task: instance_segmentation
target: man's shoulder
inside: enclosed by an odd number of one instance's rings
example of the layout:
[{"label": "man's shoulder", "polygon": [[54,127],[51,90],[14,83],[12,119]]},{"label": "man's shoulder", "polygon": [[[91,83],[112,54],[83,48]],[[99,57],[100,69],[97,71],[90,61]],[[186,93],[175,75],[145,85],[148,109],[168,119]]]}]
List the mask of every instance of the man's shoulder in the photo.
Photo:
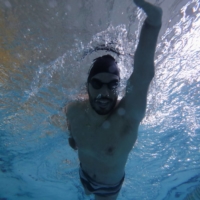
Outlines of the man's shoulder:
[{"label": "man's shoulder", "polygon": [[85,104],[86,100],[83,101],[79,100],[74,100],[76,101],[72,101],[68,103],[65,107],[65,110],[66,116],[70,117],[68,116],[74,116],[76,115],[81,111]]}]

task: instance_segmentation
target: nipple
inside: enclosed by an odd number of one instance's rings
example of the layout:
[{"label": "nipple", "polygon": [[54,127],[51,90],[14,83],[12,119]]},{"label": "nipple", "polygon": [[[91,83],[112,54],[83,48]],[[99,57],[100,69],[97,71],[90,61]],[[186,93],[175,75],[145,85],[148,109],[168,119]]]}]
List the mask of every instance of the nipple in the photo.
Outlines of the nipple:
[{"label": "nipple", "polygon": [[125,115],[126,112],[124,108],[119,108],[117,111],[118,115],[122,116]]}]

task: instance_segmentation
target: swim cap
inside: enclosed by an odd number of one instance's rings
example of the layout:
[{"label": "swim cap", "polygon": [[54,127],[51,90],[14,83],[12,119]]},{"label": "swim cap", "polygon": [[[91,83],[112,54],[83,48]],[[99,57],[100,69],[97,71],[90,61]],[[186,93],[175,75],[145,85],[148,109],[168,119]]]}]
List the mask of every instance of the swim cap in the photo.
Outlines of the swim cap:
[{"label": "swim cap", "polygon": [[95,75],[99,73],[109,73],[119,76],[119,70],[117,66],[117,63],[114,58],[110,55],[104,55],[104,56],[96,58],[95,60],[94,58],[93,64],[89,72],[89,76],[88,77],[87,82],[89,82],[91,78]]}]

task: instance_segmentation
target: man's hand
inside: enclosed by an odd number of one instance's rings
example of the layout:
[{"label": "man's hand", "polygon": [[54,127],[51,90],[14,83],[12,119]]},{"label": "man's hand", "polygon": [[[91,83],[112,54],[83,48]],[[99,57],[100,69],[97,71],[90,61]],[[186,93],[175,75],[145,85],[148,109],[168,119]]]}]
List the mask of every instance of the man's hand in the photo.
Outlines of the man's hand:
[{"label": "man's hand", "polygon": [[75,138],[70,137],[69,136],[68,141],[72,149],[73,148],[74,150],[78,150],[78,148],[74,139]]},{"label": "man's hand", "polygon": [[136,5],[144,10],[144,11],[147,15],[147,17],[146,21],[149,25],[156,26],[161,26],[162,22],[162,9],[159,7],[153,5],[143,0],[133,0]]},{"label": "man's hand", "polygon": [[143,0],[134,0],[134,2],[138,7],[142,7],[142,5],[146,2]]}]

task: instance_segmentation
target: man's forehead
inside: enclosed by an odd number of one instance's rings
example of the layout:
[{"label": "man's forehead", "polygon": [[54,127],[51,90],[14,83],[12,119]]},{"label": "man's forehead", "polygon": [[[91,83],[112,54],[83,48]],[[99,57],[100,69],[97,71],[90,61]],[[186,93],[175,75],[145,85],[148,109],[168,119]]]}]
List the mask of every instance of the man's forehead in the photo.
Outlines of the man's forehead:
[{"label": "man's forehead", "polygon": [[106,73],[99,73],[93,76],[91,79],[95,79],[93,78],[98,79],[108,82],[106,81],[115,80],[119,80],[119,76],[118,76],[114,74],[108,73],[104,72]]}]

